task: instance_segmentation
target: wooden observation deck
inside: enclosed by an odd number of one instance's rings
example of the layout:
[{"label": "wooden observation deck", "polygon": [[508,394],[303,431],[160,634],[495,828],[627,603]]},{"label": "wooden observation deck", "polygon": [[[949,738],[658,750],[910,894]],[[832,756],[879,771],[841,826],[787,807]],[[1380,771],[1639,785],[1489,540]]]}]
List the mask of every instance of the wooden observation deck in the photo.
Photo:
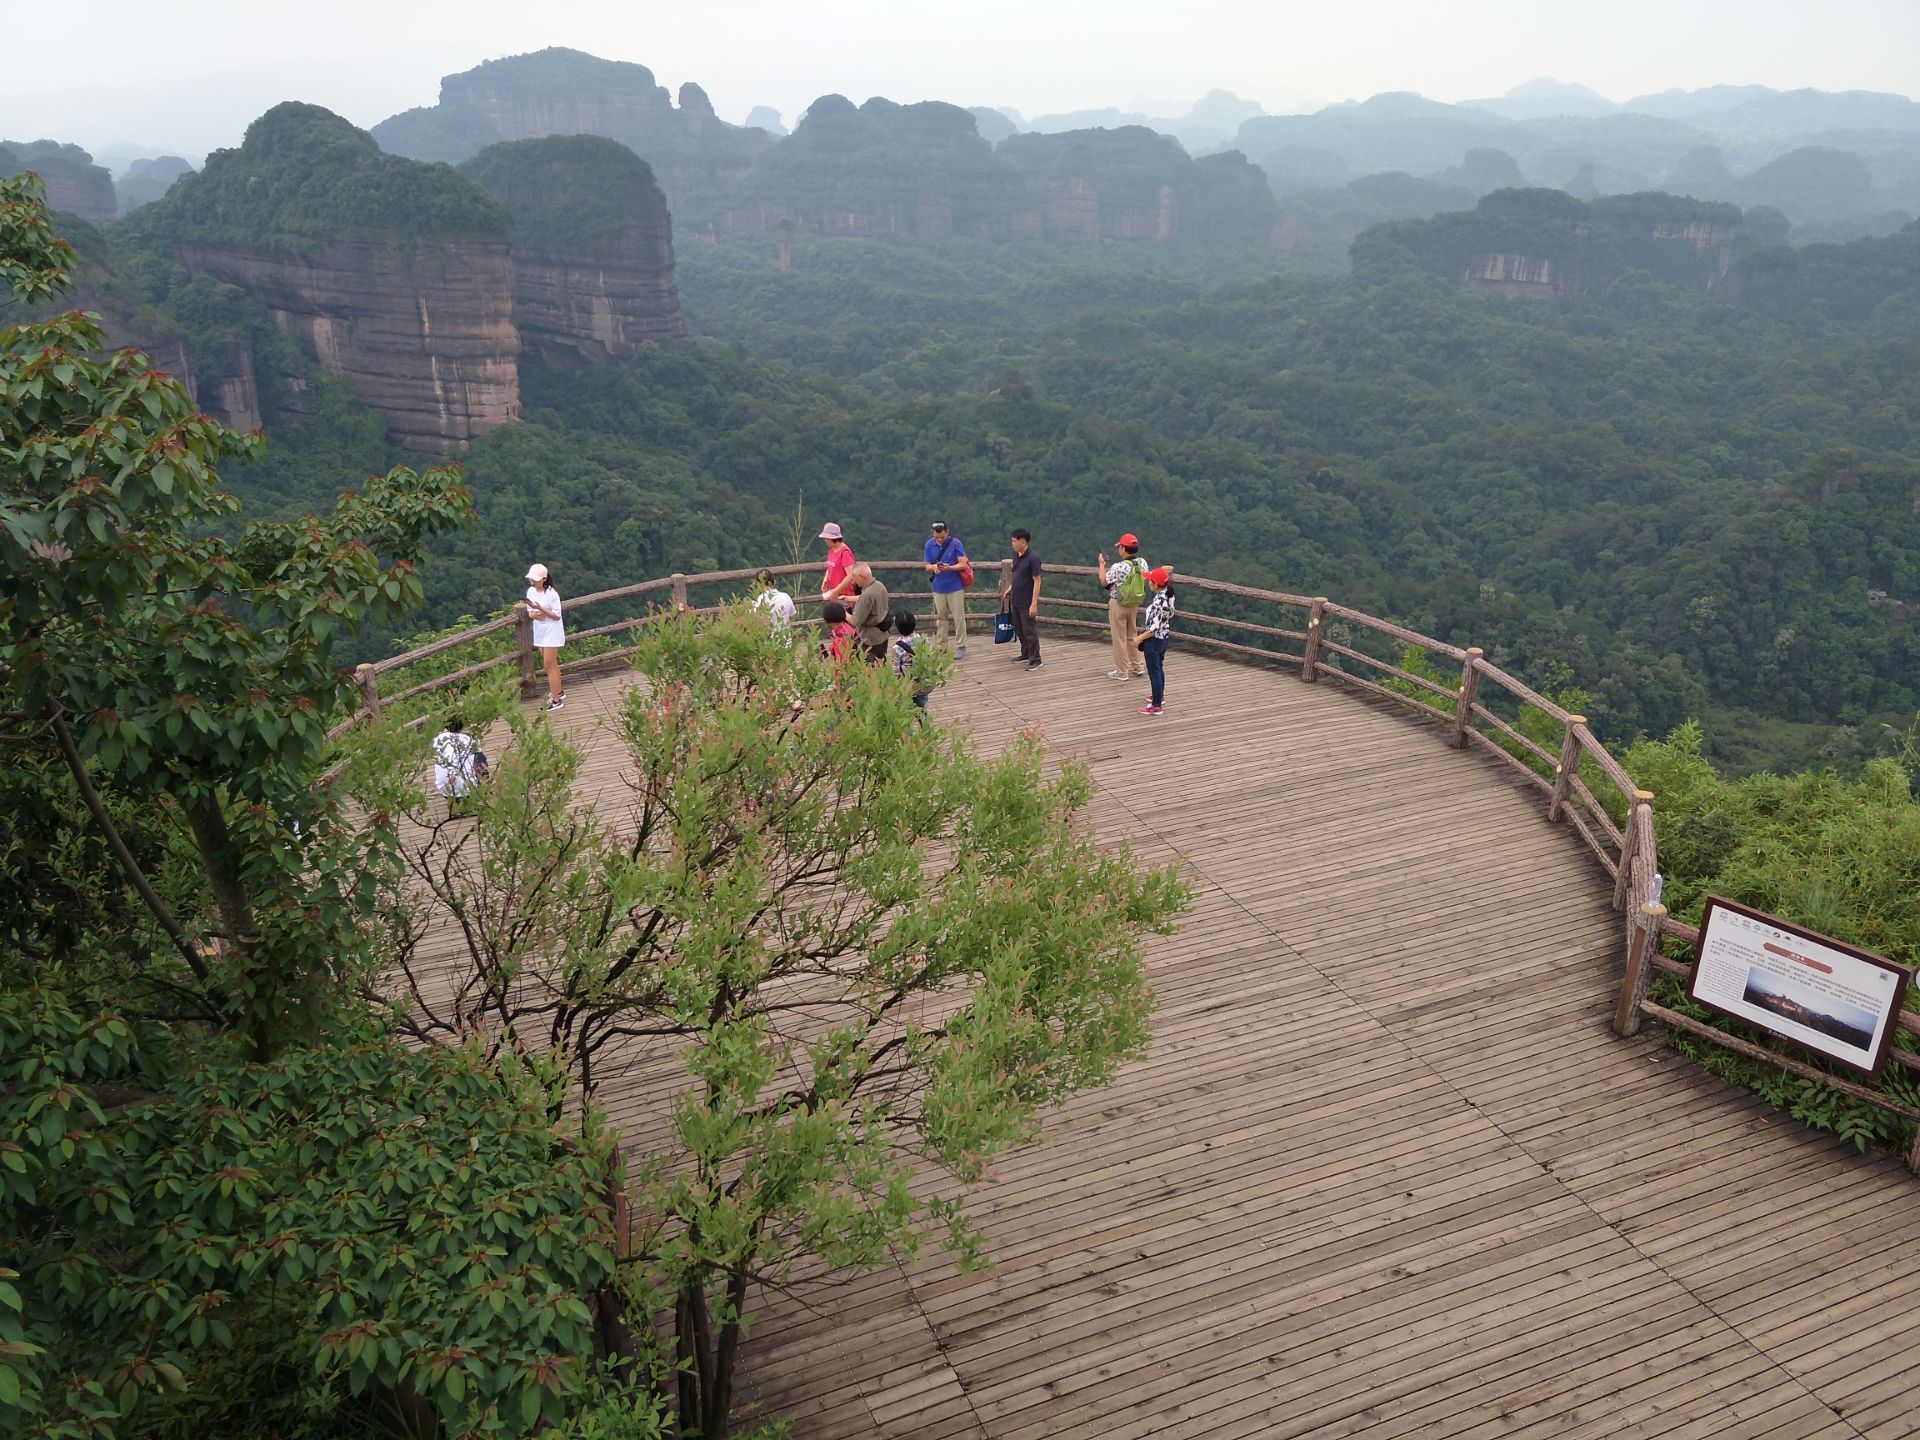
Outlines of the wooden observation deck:
[{"label": "wooden observation deck", "polygon": [[[1860,1155],[1709,1075],[1653,1037],[1614,1034],[1624,955],[1616,884],[1574,827],[1547,819],[1533,777],[1445,741],[1453,706],[1425,716],[1339,684],[1306,685],[1218,645],[1175,644],[1164,717],[1138,715],[1144,683],[1107,681],[1108,649],[1054,630],[1032,674],[980,635],[933,707],[991,747],[1024,728],[1088,762],[1097,788],[1090,823],[1189,873],[1198,904],[1178,934],[1147,946],[1157,1009],[1150,1055],[1048,1118],[1037,1142],[1007,1157],[974,1198],[995,1267],[966,1277],[942,1261],[824,1280],[758,1299],[741,1388],[804,1437],[1083,1437],[1672,1437],[1894,1437],[1920,1434],[1920,1191],[1895,1159]],[[586,788],[615,785],[621,757],[607,717],[630,674],[574,677],[557,723],[588,749]],[[602,1094],[625,1135],[644,1135],[673,1075],[655,1067]]]}]

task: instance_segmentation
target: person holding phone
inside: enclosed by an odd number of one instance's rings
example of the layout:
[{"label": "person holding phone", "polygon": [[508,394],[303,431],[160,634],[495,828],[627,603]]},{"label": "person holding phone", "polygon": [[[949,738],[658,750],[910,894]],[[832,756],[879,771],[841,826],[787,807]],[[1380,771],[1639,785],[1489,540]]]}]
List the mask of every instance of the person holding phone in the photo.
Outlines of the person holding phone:
[{"label": "person holding phone", "polygon": [[562,599],[552,581],[548,567],[535,562],[525,575],[529,585],[524,602],[532,623],[532,644],[540,654],[549,689],[548,713],[563,709],[565,695],[561,681],[558,652],[565,642]]}]

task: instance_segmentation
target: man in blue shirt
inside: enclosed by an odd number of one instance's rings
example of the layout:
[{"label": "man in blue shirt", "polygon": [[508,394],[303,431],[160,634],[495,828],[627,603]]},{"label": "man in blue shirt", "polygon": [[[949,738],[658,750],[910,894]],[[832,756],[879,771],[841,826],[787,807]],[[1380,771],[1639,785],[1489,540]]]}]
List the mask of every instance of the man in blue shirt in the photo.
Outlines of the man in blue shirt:
[{"label": "man in blue shirt", "polygon": [[966,633],[963,568],[968,564],[963,542],[950,535],[944,521],[934,521],[931,527],[931,537],[924,543],[923,558],[930,581],[934,610],[934,640],[939,644],[950,645],[956,658],[964,658]]}]

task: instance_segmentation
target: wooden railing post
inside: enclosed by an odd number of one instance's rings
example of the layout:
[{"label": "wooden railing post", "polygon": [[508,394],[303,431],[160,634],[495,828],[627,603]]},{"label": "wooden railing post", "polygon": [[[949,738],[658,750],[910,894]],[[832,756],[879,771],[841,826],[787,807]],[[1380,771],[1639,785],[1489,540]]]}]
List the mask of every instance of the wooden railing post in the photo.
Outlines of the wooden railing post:
[{"label": "wooden railing post", "polygon": [[526,607],[523,603],[515,608],[513,619],[518,668],[520,698],[524,700],[533,697],[537,691],[535,654],[532,642],[532,619]]},{"label": "wooden railing post", "polygon": [[371,664],[359,664],[355,671],[355,682],[360,694],[360,710],[362,718],[371,719],[379,714],[381,706],[378,685],[378,675]]},{"label": "wooden railing post", "polygon": [[684,573],[674,572],[671,577],[672,583],[671,595],[673,608],[677,614],[688,609],[688,594],[687,579]]},{"label": "wooden railing post", "polygon": [[1642,914],[1632,928],[1626,967],[1613,1021],[1613,1029],[1618,1036],[1627,1037],[1636,1034],[1642,1022],[1640,1007],[1646,998],[1653,968],[1652,957],[1660,943],[1662,924],[1667,913],[1664,904],[1642,906]]},{"label": "wooden railing post", "polygon": [[1328,602],[1325,596],[1317,596],[1312,599],[1308,618],[1301,676],[1305,683],[1315,683],[1317,679],[1317,663],[1323,637],[1325,610]]},{"label": "wooden railing post", "polygon": [[1578,772],[1580,748],[1577,727],[1584,726],[1587,718],[1582,715],[1569,714],[1565,720],[1562,743],[1548,809],[1549,821],[1558,821],[1565,807],[1572,782]]},{"label": "wooden railing post", "polygon": [[1452,743],[1455,748],[1464,748],[1467,744],[1467,733],[1470,726],[1479,678],[1479,668],[1484,652],[1481,647],[1468,647],[1462,667],[1461,682],[1456,698]]},{"label": "wooden railing post", "polygon": [[1633,794],[1631,807],[1622,830],[1622,843],[1616,871],[1613,904],[1617,910],[1625,905],[1629,893],[1631,868],[1638,858],[1640,826],[1636,821],[1640,810],[1647,810],[1646,829],[1651,834],[1651,810],[1654,794],[1649,790],[1638,789]]}]

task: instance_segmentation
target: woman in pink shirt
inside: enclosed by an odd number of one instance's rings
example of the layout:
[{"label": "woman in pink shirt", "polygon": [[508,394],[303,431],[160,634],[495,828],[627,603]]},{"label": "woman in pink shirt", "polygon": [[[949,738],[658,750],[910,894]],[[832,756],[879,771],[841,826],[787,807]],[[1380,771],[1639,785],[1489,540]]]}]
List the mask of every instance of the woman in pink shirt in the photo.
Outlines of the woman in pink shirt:
[{"label": "woman in pink shirt", "polygon": [[820,533],[820,538],[827,543],[827,565],[821,591],[822,602],[839,599],[850,590],[850,573],[855,563],[854,553],[844,540],[841,528],[837,523],[827,522]]}]

